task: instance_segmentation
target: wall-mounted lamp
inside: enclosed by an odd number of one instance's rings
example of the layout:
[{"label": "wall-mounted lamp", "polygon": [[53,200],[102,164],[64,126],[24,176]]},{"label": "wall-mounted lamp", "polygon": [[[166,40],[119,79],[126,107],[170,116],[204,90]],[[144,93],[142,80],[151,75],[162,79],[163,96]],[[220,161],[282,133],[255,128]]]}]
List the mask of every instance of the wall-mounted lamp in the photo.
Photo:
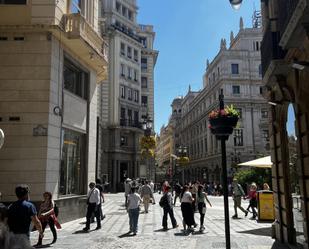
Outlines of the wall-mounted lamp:
[{"label": "wall-mounted lamp", "polygon": [[231,5],[234,10],[236,10],[240,9],[242,2],[242,0],[229,0]]}]

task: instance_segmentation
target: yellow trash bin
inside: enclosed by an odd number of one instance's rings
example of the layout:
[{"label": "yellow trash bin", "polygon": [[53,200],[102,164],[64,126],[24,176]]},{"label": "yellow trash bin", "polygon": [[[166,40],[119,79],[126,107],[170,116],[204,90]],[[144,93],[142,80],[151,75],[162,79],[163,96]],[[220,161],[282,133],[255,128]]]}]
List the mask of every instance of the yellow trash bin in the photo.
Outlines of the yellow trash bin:
[{"label": "yellow trash bin", "polygon": [[258,201],[258,220],[263,221],[271,221],[275,220],[274,198],[274,195],[272,191],[268,191],[262,190],[264,191],[258,191],[257,199]]}]

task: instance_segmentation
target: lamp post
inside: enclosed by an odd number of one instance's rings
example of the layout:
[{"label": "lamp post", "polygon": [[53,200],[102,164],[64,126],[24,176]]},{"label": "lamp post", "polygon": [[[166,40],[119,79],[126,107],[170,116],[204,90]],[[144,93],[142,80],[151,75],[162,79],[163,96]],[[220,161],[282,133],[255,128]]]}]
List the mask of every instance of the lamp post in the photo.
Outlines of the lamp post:
[{"label": "lamp post", "polygon": [[[153,122],[151,118],[149,117],[148,113],[143,117],[142,128],[144,131],[144,136],[146,137],[150,137],[152,132],[152,122]],[[146,159],[146,161],[148,165],[148,180],[150,180],[151,176],[151,172],[150,159]]]},{"label": "lamp post", "polygon": [[[182,145],[180,145],[177,149],[177,151],[179,158],[183,158],[187,157],[187,147]],[[184,167],[182,170],[182,184],[184,184]]]}]

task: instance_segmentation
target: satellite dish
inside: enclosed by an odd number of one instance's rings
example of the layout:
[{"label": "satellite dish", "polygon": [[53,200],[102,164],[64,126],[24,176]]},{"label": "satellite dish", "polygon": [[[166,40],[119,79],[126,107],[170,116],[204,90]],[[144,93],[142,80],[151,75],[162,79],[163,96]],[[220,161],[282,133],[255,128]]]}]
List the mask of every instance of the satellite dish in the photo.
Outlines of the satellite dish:
[{"label": "satellite dish", "polygon": [[2,129],[0,129],[0,150],[3,145],[4,143],[4,136],[5,138],[4,133]]}]

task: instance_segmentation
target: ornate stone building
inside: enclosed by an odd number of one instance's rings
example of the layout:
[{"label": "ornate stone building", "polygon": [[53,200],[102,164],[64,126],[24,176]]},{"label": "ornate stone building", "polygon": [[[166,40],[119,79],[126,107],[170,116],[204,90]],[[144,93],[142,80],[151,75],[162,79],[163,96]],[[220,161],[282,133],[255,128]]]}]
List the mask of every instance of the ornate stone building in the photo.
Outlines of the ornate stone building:
[{"label": "ornate stone building", "polygon": [[0,189],[5,203],[16,199],[14,192],[16,184],[28,184],[31,189],[31,199],[35,202],[41,201],[43,192],[50,191],[61,210],[60,216],[62,221],[77,218],[85,213],[85,195],[87,191],[88,182],[95,180],[96,151],[97,135],[97,105],[98,85],[106,77],[108,61],[107,52],[107,42],[101,37],[98,24],[98,0],[88,0],[74,1],[67,0],[51,1],[39,0],[35,1],[17,0],[12,4],[8,1],[0,1],[0,59],[1,63],[0,76],[0,126],[5,133],[5,143],[0,152]]},{"label": "ornate stone building", "polygon": [[137,22],[137,5],[136,0],[100,0],[101,5],[100,9],[102,23],[101,28],[108,33],[110,51],[109,54],[110,65],[108,78],[101,88],[101,106],[99,122],[100,126],[101,137],[99,148],[99,160],[98,175],[110,183],[113,191],[118,191],[123,190],[123,183],[125,178],[145,177],[150,174],[147,170],[149,165],[140,158],[139,140],[143,133],[141,126],[141,122],[147,113],[153,120],[154,116],[153,98],[154,94],[154,68],[158,53],[157,51],[153,50],[153,43],[155,35],[153,31],[153,27],[149,25],[139,25]]},{"label": "ornate stone building", "polygon": [[[272,0],[262,1],[262,9],[264,33],[262,47],[263,82],[266,84],[266,91],[265,95],[271,104],[271,120],[270,125],[271,157],[274,164],[272,170],[273,182],[272,182],[275,195],[276,221],[274,226],[276,239],[284,243],[292,245],[301,244],[304,248],[308,248],[309,216],[309,133],[309,101],[308,96],[309,90],[308,86],[309,76],[308,70],[309,52],[309,17],[309,8],[308,1],[302,0],[290,0],[286,1]],[[295,114],[295,128],[297,153],[296,168],[294,170],[298,172],[298,177],[300,189],[300,197],[292,197],[293,192],[291,183],[296,180],[291,178],[290,169],[290,159],[286,124],[288,117],[288,108],[290,104]],[[294,206],[297,199],[300,203],[300,212]]]},{"label": "ornate stone building", "polygon": [[211,133],[208,127],[208,115],[213,109],[218,108],[218,100],[220,91],[222,88],[225,98],[225,105],[232,105],[240,111],[241,116],[237,127],[227,142],[228,177],[232,177],[234,169],[233,166],[238,163],[256,158],[260,154],[268,154],[269,146],[268,124],[269,120],[268,113],[269,107],[262,95],[262,77],[260,51],[260,46],[262,38],[262,30],[259,28],[244,28],[242,19],[241,18],[239,32],[235,37],[231,32],[229,49],[227,47],[225,39],[222,39],[219,52],[210,64],[207,60],[207,66],[206,71],[203,77],[203,89],[199,92],[192,92],[190,88],[187,94],[182,101],[182,115],[181,126],[178,126],[178,134],[180,134],[180,141],[179,146],[187,146],[189,154],[190,162],[184,169],[185,181],[194,180],[198,180],[204,182],[220,182],[221,172],[221,155],[219,143]]}]

